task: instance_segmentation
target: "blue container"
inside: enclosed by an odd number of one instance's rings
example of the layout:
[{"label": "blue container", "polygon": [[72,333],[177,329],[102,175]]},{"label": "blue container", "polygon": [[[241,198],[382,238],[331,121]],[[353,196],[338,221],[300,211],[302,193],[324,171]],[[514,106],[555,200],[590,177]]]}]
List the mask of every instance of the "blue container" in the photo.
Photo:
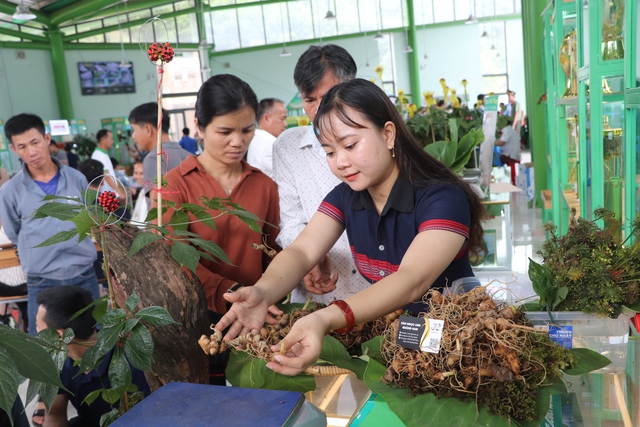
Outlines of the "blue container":
[{"label": "blue container", "polygon": [[194,427],[199,426],[252,427],[323,427],[327,425],[326,415],[316,407],[307,402],[303,394],[298,392],[241,388],[183,383],[169,383],[153,393],[113,423],[112,427],[159,427],[168,426]]}]

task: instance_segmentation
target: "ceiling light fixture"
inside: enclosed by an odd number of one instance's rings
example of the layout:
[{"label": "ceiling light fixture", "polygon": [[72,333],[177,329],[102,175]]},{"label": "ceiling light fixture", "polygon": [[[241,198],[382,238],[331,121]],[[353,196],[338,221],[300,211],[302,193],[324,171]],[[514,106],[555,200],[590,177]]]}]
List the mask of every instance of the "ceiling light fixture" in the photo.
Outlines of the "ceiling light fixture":
[{"label": "ceiling light fixture", "polygon": [[375,34],[374,39],[379,40],[380,40],[384,38],[384,36],[381,31],[377,31],[376,36]]},{"label": "ceiling light fixture", "polygon": [[291,56],[291,52],[287,50],[285,42],[285,41],[284,20],[282,8],[282,1],[280,0],[279,4],[280,8],[281,26],[282,33],[283,39],[283,48],[280,54],[278,55],[281,57],[287,57]]},{"label": "ceiling light fixture", "polygon": [[324,19],[329,20],[337,19],[336,18],[336,16],[330,9],[326,14]]},{"label": "ceiling light fixture", "polygon": [[470,14],[469,18],[465,21],[465,24],[477,24],[478,22],[478,21],[474,15],[472,5],[472,1],[470,0],[469,4],[470,10]]},{"label": "ceiling light fixture", "polygon": [[[413,52],[413,50],[411,46],[410,45],[408,38],[408,27],[406,26],[404,27],[405,33],[405,41],[406,45],[404,49],[403,48],[403,53],[408,54]],[[404,17],[403,2],[401,2],[401,19],[404,26]]]},{"label": "ceiling light fixture", "polygon": [[283,46],[283,48],[279,56],[282,57],[287,57],[291,56],[291,52],[287,50],[286,46]]},{"label": "ceiling light fixture", "polygon": [[379,41],[385,38],[381,31],[382,27],[380,13],[380,5],[379,0],[376,4],[376,25],[377,23],[379,29],[378,30],[373,38]]},{"label": "ceiling light fixture", "polygon": [[31,20],[36,19],[36,15],[31,12],[28,6],[24,4],[22,0],[19,5],[17,5],[15,13],[11,16],[14,20],[23,21],[27,21]]},{"label": "ceiling light fixture", "polygon": [[488,34],[485,29],[481,35],[481,37],[488,37]]},{"label": "ceiling light fixture", "polygon": [[[124,48],[123,37],[121,30],[121,26],[119,13],[118,8],[118,4],[116,4],[116,9],[118,16],[118,24],[120,40],[121,48],[121,61],[118,68],[122,68],[126,69],[131,67],[131,63],[125,60]],[[129,17],[126,11],[126,1],[124,2],[125,6],[125,17]]]}]

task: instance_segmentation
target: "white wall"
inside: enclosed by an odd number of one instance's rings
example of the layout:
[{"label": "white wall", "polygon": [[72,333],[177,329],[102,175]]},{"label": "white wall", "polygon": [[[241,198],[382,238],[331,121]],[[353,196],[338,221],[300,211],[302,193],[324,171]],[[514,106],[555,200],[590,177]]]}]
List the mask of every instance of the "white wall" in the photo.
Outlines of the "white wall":
[{"label": "white wall", "polygon": [[[7,120],[14,115],[26,112],[39,115],[44,119],[55,118],[59,117],[59,111],[52,68],[50,51],[42,50],[16,49],[0,48],[0,119]],[[18,59],[18,52],[24,53],[24,59]]]}]

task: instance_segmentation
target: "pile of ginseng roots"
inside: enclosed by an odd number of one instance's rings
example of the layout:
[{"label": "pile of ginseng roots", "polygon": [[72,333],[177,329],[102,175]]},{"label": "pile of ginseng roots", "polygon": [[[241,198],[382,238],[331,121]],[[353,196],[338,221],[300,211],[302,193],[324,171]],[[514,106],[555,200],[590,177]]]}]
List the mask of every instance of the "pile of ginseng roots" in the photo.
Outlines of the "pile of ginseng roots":
[{"label": "pile of ginseng roots", "polygon": [[[276,353],[271,350],[271,346],[279,344],[283,347],[283,339],[289,332],[293,324],[299,319],[321,308],[318,304],[313,303],[309,308],[295,309],[291,312],[276,317],[277,323],[273,324],[265,323],[258,334],[249,333],[241,335],[230,341],[223,341],[221,332],[215,331],[210,336],[202,335],[198,342],[204,352],[210,355],[218,354],[230,348],[246,352],[255,357],[263,358],[268,362],[272,360]],[[330,335],[339,340],[351,354],[360,354],[360,344],[377,336],[381,336],[402,313],[401,309],[374,321],[356,325],[352,331],[347,334],[339,334],[331,331]],[[212,330],[214,325],[210,325]]]},{"label": "pile of ginseng roots", "polygon": [[465,294],[444,296],[436,290],[431,290],[426,297],[429,309],[424,318],[444,320],[444,328],[438,353],[433,353],[406,349],[396,344],[398,321],[394,322],[385,333],[382,342],[381,351],[387,366],[384,381],[417,394],[432,393],[439,397],[454,397],[486,404],[489,413],[519,420],[536,420],[536,396],[538,388],[561,378],[561,369],[568,367],[574,362],[572,354],[532,327],[521,311],[511,306],[497,304],[486,291],[485,287],[478,287]]}]

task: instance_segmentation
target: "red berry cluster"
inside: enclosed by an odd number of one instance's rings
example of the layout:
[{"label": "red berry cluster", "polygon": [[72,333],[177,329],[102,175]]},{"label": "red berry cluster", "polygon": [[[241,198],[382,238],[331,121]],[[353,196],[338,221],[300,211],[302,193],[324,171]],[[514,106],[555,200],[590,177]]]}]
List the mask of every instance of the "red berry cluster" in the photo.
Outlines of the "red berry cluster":
[{"label": "red berry cluster", "polygon": [[118,209],[119,204],[119,200],[115,192],[111,191],[105,191],[98,196],[98,204],[104,208],[105,212],[109,213],[113,212]]},{"label": "red berry cluster", "polygon": [[169,42],[167,42],[163,45],[155,42],[149,47],[148,52],[149,58],[153,63],[159,60],[163,63],[169,63],[173,58],[175,53]]}]

